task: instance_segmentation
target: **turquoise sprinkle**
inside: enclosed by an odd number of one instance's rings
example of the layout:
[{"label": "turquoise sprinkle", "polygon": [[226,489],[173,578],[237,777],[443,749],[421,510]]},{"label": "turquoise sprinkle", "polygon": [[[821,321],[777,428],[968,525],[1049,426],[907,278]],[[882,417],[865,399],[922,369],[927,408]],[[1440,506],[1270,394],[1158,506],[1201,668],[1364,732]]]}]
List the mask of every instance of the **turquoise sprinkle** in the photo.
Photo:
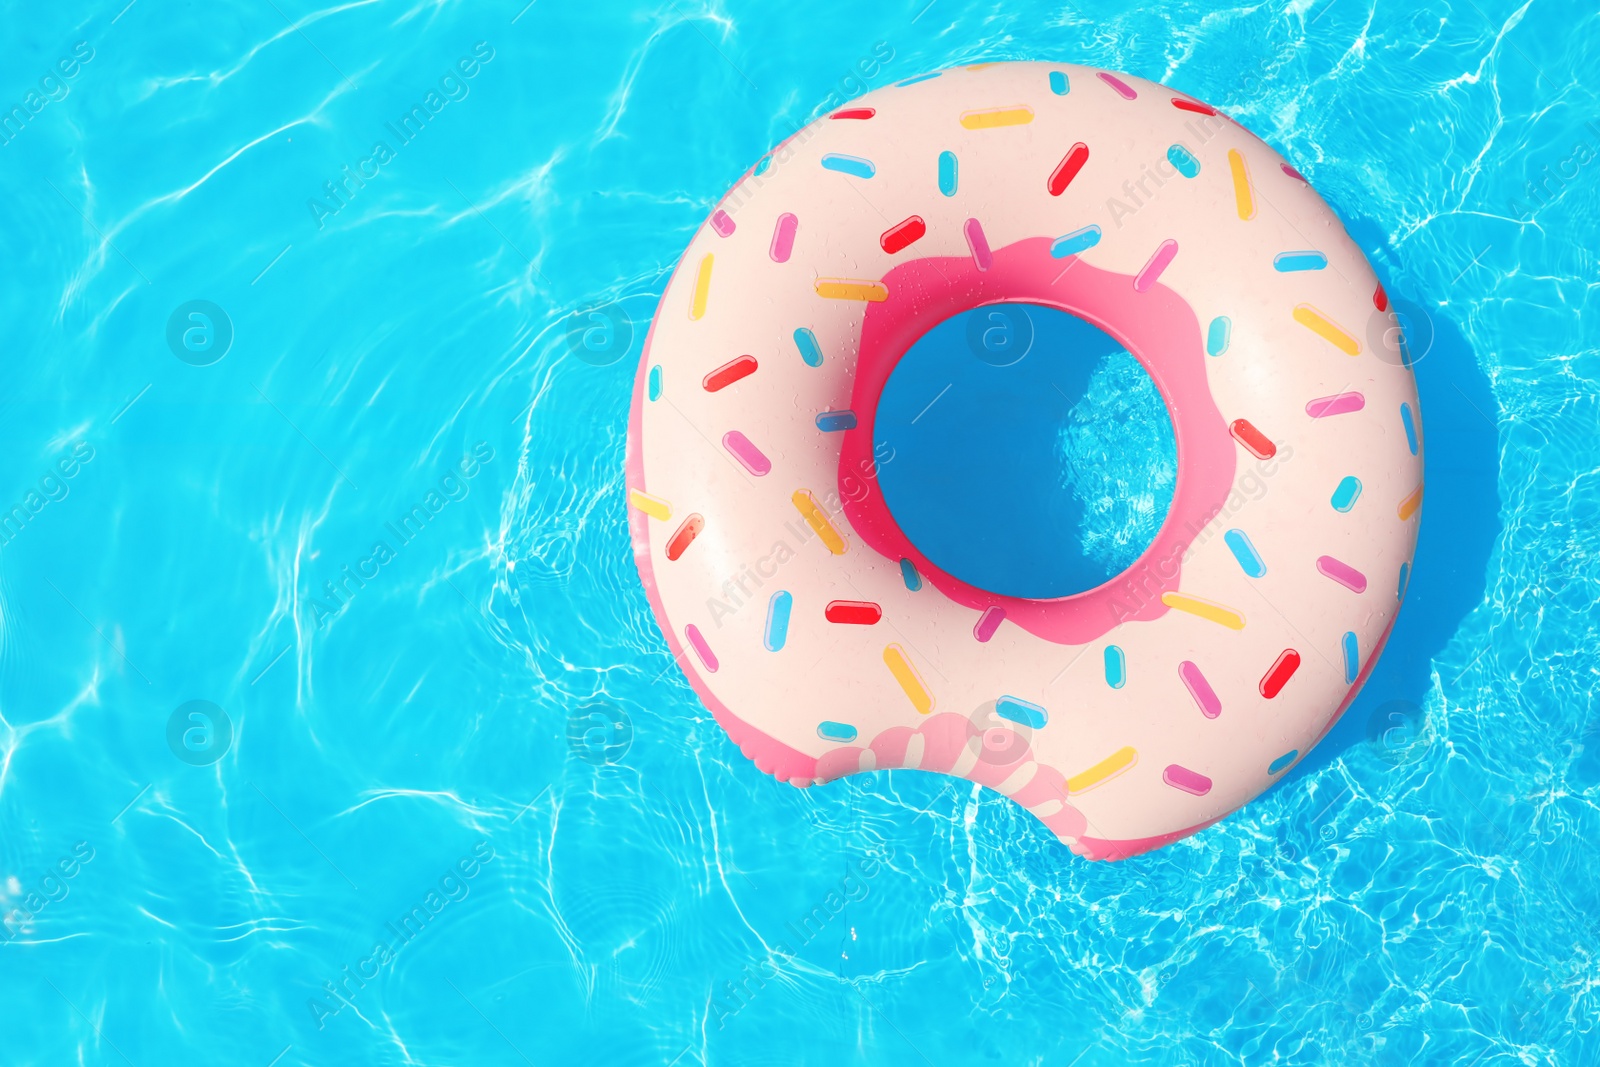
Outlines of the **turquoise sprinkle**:
[{"label": "turquoise sprinkle", "polygon": [[1061,258],[1080,253],[1098,244],[1102,235],[1101,227],[1091,224],[1057,238],[1052,244],[1050,251],[1053,258]]},{"label": "turquoise sprinkle", "polygon": [[1407,587],[1410,569],[1409,563],[1403,563],[1400,569],[1397,593],[1397,598],[1403,598]]},{"label": "turquoise sprinkle", "polygon": [[1181,144],[1174,144],[1168,149],[1167,156],[1168,160],[1184,178],[1194,178],[1200,173],[1200,165],[1197,159]]},{"label": "turquoise sprinkle", "polygon": [[947,197],[955,195],[958,187],[958,161],[956,155],[952,152],[947,150],[940,153],[938,164],[938,185],[941,193]]},{"label": "turquoise sprinkle", "polygon": [[652,401],[658,400],[662,394],[663,382],[663,368],[659,365],[655,365],[650,369],[648,380],[648,398]]},{"label": "turquoise sprinkle", "polygon": [[1280,272],[1318,271],[1327,268],[1327,259],[1322,253],[1315,251],[1280,252],[1274,259],[1274,268]]},{"label": "turquoise sprinkle", "polygon": [[821,157],[821,165],[826,169],[866,179],[872,178],[876,172],[875,164],[864,158],[841,154],[829,153]]},{"label": "turquoise sprinkle", "polygon": [[814,333],[808,328],[795,329],[793,336],[796,345],[802,358],[807,365],[813,367],[820,367],[823,363],[823,355]]},{"label": "turquoise sprinkle", "polygon": [[1345,670],[1345,679],[1347,683],[1354,683],[1359,673],[1359,647],[1357,635],[1353,632],[1346,632],[1343,637],[1342,642]]},{"label": "turquoise sprinkle", "polygon": [[908,558],[901,558],[900,567],[904,582],[908,590],[914,592],[919,591],[922,587],[922,580],[913,563]]},{"label": "turquoise sprinkle", "polygon": [[1339,483],[1331,498],[1330,503],[1335,510],[1344,513],[1350,512],[1362,492],[1362,483],[1355,476],[1346,476]]},{"label": "turquoise sprinkle", "polygon": [[789,592],[780,590],[774,593],[770,599],[764,639],[765,648],[774,652],[781,651],[786,643],[787,634],[792,608],[793,598]]},{"label": "turquoise sprinkle", "polygon": [[907,78],[894,84],[898,87],[902,87],[933,79],[938,77],[944,72],[940,71],[936,71]]},{"label": "turquoise sprinkle", "polygon": [[1276,775],[1294,762],[1298,755],[1298,750],[1293,749],[1276,759],[1270,764],[1268,769],[1269,775]]},{"label": "turquoise sprinkle", "polygon": [[1052,92],[1056,95],[1067,95],[1071,89],[1067,75],[1060,71],[1052,71],[1049,75],[1049,82]]},{"label": "turquoise sprinkle", "polygon": [[1230,529],[1224,534],[1224,539],[1240,566],[1249,577],[1260,578],[1266,574],[1266,569],[1259,554],[1246,534],[1240,529]]},{"label": "turquoise sprinkle", "polygon": [[996,713],[1003,718],[1034,729],[1039,729],[1045,726],[1048,720],[1048,712],[1041,706],[1010,696],[1003,696],[996,702]]},{"label": "turquoise sprinkle", "polygon": [[769,154],[760,159],[754,169],[753,173],[758,176],[764,174],[770,168],[772,161],[772,156]]},{"label": "turquoise sprinkle", "polygon": [[1418,453],[1419,445],[1412,410],[1408,404],[1402,403],[1400,411],[1410,453],[1414,456]]},{"label": "turquoise sprinkle", "polygon": [[1108,686],[1114,689],[1121,689],[1126,683],[1126,671],[1125,654],[1119,646],[1109,644],[1104,651],[1104,668],[1105,678]]},{"label": "turquoise sprinkle", "polygon": [[1220,316],[1213,319],[1209,325],[1207,337],[1207,351],[1210,356],[1220,356],[1226,352],[1231,339],[1231,320],[1226,316]]},{"label": "turquoise sprinkle", "polygon": [[823,721],[818,725],[817,732],[820,737],[826,740],[841,742],[849,742],[855,740],[858,735],[857,729],[852,725],[830,721]]}]

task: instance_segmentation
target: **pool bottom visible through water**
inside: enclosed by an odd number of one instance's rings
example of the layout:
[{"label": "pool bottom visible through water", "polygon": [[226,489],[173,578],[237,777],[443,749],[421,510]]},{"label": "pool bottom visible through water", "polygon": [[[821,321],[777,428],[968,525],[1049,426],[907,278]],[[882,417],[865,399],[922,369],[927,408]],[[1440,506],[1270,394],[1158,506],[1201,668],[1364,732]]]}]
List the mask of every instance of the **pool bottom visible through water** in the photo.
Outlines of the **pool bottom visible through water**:
[{"label": "pool bottom visible through water", "polygon": [[901,358],[884,387],[874,423],[875,454],[884,458],[878,472],[888,509],[912,543],[938,567],[973,586],[993,593],[1033,599],[1060,598],[1095,588],[1127,569],[1154,540],[1170,507],[1176,479],[1176,441],[1164,400],[1140,363],[1106,332],[1064,311],[1032,303],[989,304],[951,317],[930,328]]}]

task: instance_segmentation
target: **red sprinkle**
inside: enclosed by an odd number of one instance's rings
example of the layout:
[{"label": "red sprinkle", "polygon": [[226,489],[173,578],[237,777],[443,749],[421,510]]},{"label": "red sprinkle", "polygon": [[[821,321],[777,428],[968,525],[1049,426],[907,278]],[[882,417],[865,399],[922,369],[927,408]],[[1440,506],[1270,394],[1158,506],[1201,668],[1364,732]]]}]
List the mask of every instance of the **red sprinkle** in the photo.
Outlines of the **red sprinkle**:
[{"label": "red sprinkle", "polygon": [[1171,102],[1174,107],[1184,110],[1204,115],[1216,115],[1217,111],[1213,108],[1197,101],[1181,98],[1173,98]]},{"label": "red sprinkle", "polygon": [[1384,289],[1380,284],[1376,289],[1374,293],[1373,299],[1376,309],[1381,312],[1386,311],[1389,305],[1388,297]]},{"label": "red sprinkle", "polygon": [[749,355],[742,355],[706,374],[702,381],[703,387],[707,392],[716,392],[754,373],[759,368],[755,358]]},{"label": "red sprinkle", "polygon": [[1259,459],[1268,459],[1276,454],[1276,445],[1246,419],[1237,419],[1229,427],[1231,435],[1244,447]]},{"label": "red sprinkle", "polygon": [[880,245],[886,253],[893,254],[909,246],[924,236],[926,232],[926,224],[920,216],[913,215],[885,231],[880,237]]},{"label": "red sprinkle", "polygon": [[864,625],[876,624],[882,617],[882,609],[877,603],[852,601],[834,601],[827,604],[825,610],[825,618],[832,623]]},{"label": "red sprinkle", "polygon": [[1089,158],[1089,150],[1084,143],[1078,142],[1071,147],[1048,179],[1047,186],[1050,195],[1059,196],[1077,175]]},{"label": "red sprinkle", "polygon": [[1296,650],[1286,649],[1280,655],[1259,684],[1259,691],[1264,698],[1271,699],[1277,696],[1296,671],[1301,662],[1300,654]]},{"label": "red sprinkle", "polygon": [[704,528],[705,520],[699,513],[693,513],[688,516],[671,537],[666,546],[666,554],[669,561],[676,561]]},{"label": "red sprinkle", "polygon": [[864,120],[872,118],[876,113],[873,107],[859,107],[843,109],[830,115],[832,119],[847,119]]}]

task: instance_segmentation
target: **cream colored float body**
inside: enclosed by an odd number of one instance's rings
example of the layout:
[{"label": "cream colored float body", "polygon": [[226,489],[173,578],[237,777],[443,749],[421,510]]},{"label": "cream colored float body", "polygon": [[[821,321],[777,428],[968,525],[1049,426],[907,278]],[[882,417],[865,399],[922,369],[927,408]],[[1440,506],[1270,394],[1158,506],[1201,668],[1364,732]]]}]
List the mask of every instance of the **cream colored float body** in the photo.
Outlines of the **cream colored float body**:
[{"label": "cream colored float body", "polygon": [[[1421,425],[1414,378],[1383,290],[1335,215],[1294,169],[1259,139],[1203,104],[1149,81],[1065,64],[1007,63],[942,71],[873,92],[803,129],[743,177],[694,238],[659,305],[633,395],[627,470],[635,556],[654,611],[691,684],[735,742],[764,771],[800,787],[874,769],[913,767],[965,777],[1013,797],[1086,858],[1121,859],[1198,831],[1269,787],[1331,728],[1369,673],[1396,618],[1416,540],[1422,481]],[[1057,306],[1107,331],[1143,363],[1169,407],[1179,456],[1176,491],[1161,533],[1134,566],[1105,586],[1061,600],[1036,601],[985,593],[944,572],[915,549],[889,513],[876,480],[873,423],[879,393],[901,355],[935,323],[974,307],[1006,300]]]}]

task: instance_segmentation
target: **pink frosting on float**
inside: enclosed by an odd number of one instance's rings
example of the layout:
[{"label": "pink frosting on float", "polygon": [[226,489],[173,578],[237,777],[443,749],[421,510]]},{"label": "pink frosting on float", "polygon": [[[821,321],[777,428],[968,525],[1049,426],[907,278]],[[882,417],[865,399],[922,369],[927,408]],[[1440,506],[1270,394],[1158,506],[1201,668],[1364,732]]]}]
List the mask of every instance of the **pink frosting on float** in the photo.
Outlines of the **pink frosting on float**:
[{"label": "pink frosting on float", "polygon": [[1233,481],[1238,457],[1209,388],[1199,321],[1187,301],[1157,281],[1145,292],[1134,291],[1131,276],[1100,269],[1072,256],[1068,264],[1050,255],[1050,238],[1028,238],[994,251],[990,265],[981,271],[969,257],[928,257],[899,265],[883,278],[889,298],[866,306],[851,404],[858,426],[844,433],[839,466],[841,477],[872,468],[875,414],[883,388],[902,355],[934,324],[976,307],[999,302],[1030,302],[1062,309],[1106,331],[1139,359],[1163,396],[1172,420],[1178,455],[1177,482],[1167,519],[1155,540],[1132,567],[1101,587],[1058,600],[1030,600],[985,592],[943,571],[916,548],[891,516],[875,480],[866,479],[864,491],[846,496],[844,510],[851,527],[869,547],[889,559],[910,559],[918,572],[950,599],[978,611],[1000,606],[1007,620],[1044,639],[1064,644],[1084,644],[1097,639],[1123,621],[1155,619],[1167,611],[1160,594],[1178,589],[1181,560],[1191,541],[1223,507]]}]

